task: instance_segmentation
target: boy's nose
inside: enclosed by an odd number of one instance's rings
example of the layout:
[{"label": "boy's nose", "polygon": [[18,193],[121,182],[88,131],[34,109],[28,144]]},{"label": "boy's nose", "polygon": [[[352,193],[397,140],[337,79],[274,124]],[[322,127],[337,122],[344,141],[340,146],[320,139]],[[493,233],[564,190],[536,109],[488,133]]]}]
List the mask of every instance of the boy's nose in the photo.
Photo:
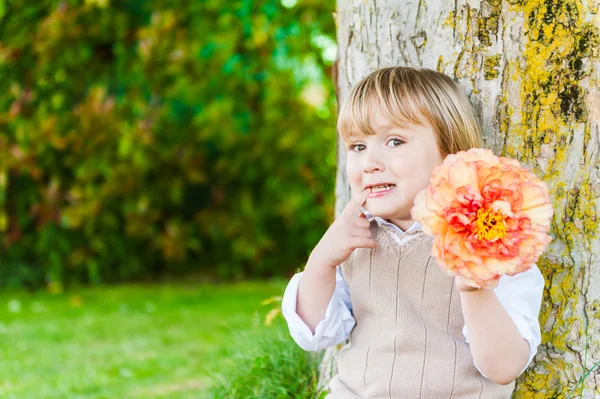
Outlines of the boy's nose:
[{"label": "boy's nose", "polygon": [[363,168],[364,172],[368,173],[372,173],[378,171],[380,172],[384,170],[384,166],[383,164],[375,154],[371,152],[372,153],[369,153],[365,161],[365,163]]}]

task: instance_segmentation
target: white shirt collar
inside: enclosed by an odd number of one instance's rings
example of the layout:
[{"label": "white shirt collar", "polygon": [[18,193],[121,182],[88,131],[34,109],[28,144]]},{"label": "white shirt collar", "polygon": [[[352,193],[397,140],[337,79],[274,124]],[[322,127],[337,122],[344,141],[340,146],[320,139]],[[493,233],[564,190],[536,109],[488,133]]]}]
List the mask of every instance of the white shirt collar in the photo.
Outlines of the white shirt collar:
[{"label": "white shirt collar", "polygon": [[389,222],[382,218],[377,216],[374,216],[368,212],[368,211],[361,207],[361,211],[365,214],[366,217],[370,222],[374,220],[381,226],[385,226],[390,227],[395,229],[401,233],[407,233],[413,230],[420,229],[422,225],[418,222],[414,222],[405,232],[401,228],[394,224]]}]

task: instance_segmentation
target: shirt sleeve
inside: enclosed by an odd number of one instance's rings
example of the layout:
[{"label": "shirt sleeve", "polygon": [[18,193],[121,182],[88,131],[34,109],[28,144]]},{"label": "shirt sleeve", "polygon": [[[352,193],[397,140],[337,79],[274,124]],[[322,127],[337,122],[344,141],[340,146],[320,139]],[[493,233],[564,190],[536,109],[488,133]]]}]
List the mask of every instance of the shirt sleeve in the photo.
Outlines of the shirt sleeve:
[{"label": "shirt sleeve", "polygon": [[[527,340],[530,350],[529,359],[520,374],[528,367],[537,352],[537,349],[541,342],[541,334],[539,320],[539,311],[540,311],[544,287],[544,280],[543,276],[535,264],[528,271],[511,276],[506,275],[501,277],[494,291],[503,307],[511,317],[520,333],[523,338]],[[466,324],[463,328],[463,333],[467,343],[469,343],[467,327]],[[479,367],[475,364],[479,371]]]},{"label": "shirt sleeve", "polygon": [[290,333],[295,342],[303,349],[307,351],[318,351],[338,344],[347,340],[355,324],[355,320],[352,314],[352,309],[349,288],[344,279],[340,268],[336,268],[336,286],[334,292],[326,310],[325,317],[316,327],[314,334],[306,324],[298,315],[296,310],[298,286],[303,272],[294,275],[285,290],[282,302],[282,313],[287,322]]}]

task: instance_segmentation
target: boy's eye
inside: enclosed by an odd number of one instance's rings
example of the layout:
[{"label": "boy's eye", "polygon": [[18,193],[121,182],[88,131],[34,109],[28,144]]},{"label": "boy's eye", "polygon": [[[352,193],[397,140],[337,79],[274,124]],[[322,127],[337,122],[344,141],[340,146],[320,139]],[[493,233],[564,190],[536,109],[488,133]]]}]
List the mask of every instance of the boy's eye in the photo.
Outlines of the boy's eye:
[{"label": "boy's eye", "polygon": [[349,146],[349,150],[353,152],[358,152],[362,151],[367,147],[363,144],[352,144]]},{"label": "boy's eye", "polygon": [[405,142],[399,139],[392,139],[388,141],[388,145],[392,145],[390,146],[395,147],[402,145]]}]

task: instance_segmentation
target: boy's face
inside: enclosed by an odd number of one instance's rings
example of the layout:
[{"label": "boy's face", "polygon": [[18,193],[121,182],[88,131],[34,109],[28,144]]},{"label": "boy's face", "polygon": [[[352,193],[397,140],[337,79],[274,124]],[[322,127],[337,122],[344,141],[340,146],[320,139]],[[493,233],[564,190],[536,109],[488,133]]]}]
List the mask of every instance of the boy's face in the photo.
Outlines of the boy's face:
[{"label": "boy's face", "polygon": [[353,197],[368,187],[377,186],[372,188],[368,198],[363,207],[373,215],[381,217],[406,230],[413,224],[410,213],[416,196],[420,191],[427,187],[434,167],[444,161],[437,145],[436,134],[429,125],[412,125],[406,128],[401,128],[391,124],[376,107],[372,125],[375,135],[350,136],[348,145],[347,172]]}]

